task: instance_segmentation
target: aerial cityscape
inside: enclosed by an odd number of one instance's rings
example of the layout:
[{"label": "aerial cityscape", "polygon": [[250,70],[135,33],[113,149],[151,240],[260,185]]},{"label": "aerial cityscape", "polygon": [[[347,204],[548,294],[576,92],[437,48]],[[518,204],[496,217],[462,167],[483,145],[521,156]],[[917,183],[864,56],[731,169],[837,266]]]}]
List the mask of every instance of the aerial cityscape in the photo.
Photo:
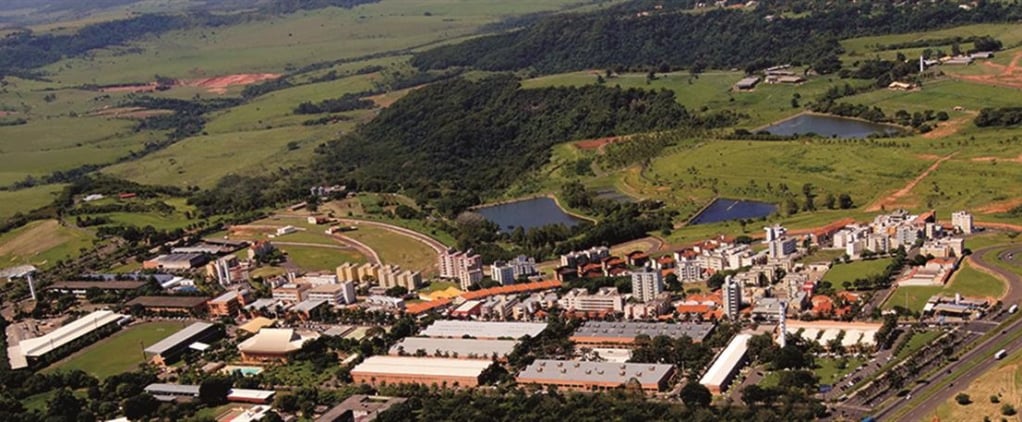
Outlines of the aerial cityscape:
[{"label": "aerial cityscape", "polygon": [[1008,421],[1022,418],[1022,40],[1022,4],[1017,0],[837,1],[809,0],[0,0],[0,422],[211,421]]}]

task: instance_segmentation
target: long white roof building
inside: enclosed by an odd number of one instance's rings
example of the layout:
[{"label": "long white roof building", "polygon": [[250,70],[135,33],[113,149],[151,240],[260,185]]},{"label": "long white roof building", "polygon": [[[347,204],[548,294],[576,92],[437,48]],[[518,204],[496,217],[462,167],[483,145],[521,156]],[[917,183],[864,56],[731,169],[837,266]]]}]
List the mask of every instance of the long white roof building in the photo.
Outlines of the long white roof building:
[{"label": "long white roof building", "polygon": [[55,350],[100,328],[119,321],[127,316],[108,310],[100,310],[91,313],[61,327],[45,335],[39,337],[21,340],[19,344],[8,349],[8,353],[14,353],[20,356],[10,356],[12,370],[27,366],[27,358],[37,358]]},{"label": "long white roof building", "polygon": [[738,334],[732,340],[707,371],[699,382],[715,393],[719,393],[726,390],[728,384],[731,380],[744,360],[748,348],[747,343],[752,336],[749,334]]},{"label": "long white roof building", "polygon": [[467,336],[478,338],[510,338],[517,339],[525,335],[535,337],[546,329],[547,323],[513,322],[494,322],[447,320],[438,320],[421,332],[421,335],[429,337],[439,337],[460,338]]}]

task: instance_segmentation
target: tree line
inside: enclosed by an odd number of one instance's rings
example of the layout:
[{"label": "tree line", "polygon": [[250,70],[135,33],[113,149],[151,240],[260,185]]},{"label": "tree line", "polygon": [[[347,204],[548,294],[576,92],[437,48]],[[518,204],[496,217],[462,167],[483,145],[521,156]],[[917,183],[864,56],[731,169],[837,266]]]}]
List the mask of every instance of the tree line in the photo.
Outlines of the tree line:
[{"label": "tree line", "polygon": [[412,64],[422,69],[439,69],[451,67],[469,67],[487,70],[506,70],[533,69],[541,73],[555,73],[583,69],[616,67],[655,67],[662,64],[668,67],[761,69],[772,65],[788,63],[812,65],[821,74],[841,67],[836,55],[844,52],[837,40],[853,37],[911,32],[982,22],[1008,22],[1017,20],[1022,14],[1017,7],[997,2],[985,2],[968,12],[949,2],[934,3],[921,1],[898,4],[877,1],[832,3],[818,2],[803,4],[804,13],[797,17],[779,16],[792,9],[791,3],[783,2],[773,5],[761,2],[754,11],[718,9],[696,14],[683,12],[678,5],[665,4],[660,11],[647,2],[637,1],[591,13],[563,15],[540,20],[518,31],[473,39],[459,44],[438,47],[418,54],[412,58]]}]

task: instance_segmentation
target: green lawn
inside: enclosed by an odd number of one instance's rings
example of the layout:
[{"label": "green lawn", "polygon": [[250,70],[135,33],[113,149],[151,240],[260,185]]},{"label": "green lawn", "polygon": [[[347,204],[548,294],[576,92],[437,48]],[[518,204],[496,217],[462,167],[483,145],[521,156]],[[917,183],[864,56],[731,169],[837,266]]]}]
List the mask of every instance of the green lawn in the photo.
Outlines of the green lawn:
[{"label": "green lawn", "polygon": [[59,185],[46,185],[13,191],[0,191],[0,220],[6,219],[17,213],[26,213],[33,210],[47,205],[53,202],[54,198],[66,185],[57,184]]},{"label": "green lawn", "polygon": [[435,274],[438,255],[434,250],[418,240],[380,228],[363,225],[356,230],[344,232],[344,235],[364,243],[375,251],[380,257],[384,264],[396,264],[405,269],[423,272],[424,276]]},{"label": "green lawn", "polygon": [[143,349],[187,326],[186,322],[154,322],[132,326],[90,346],[81,353],[47,368],[44,372],[52,372],[64,370],[80,369],[98,378],[105,378],[109,376],[133,370],[139,364],[145,361]]},{"label": "green lawn", "polygon": [[433,281],[428,285],[417,292],[427,294],[432,292],[445,290],[451,287],[459,288],[458,284],[454,282],[437,281]]},{"label": "green lawn", "polygon": [[943,288],[939,286],[905,286],[903,287],[897,287],[894,293],[881,307],[886,310],[892,309],[896,306],[901,306],[914,311],[921,311],[928,299],[934,295],[943,292]]},{"label": "green lawn", "polygon": [[[815,360],[818,367],[814,369],[814,374],[818,376],[820,384],[826,384],[833,385],[839,382],[842,376],[849,373],[862,364],[865,360],[858,358],[818,358]],[[841,364],[844,364],[842,369]]]},{"label": "green lawn", "polygon": [[941,335],[943,334],[942,331],[936,330],[926,330],[928,331],[915,332],[904,347],[899,351],[895,358],[897,361],[914,353],[923,347],[929,344]]},{"label": "green lawn", "polygon": [[0,236],[0,267],[12,266],[23,264],[32,264],[45,268],[55,265],[58,260],[64,260],[78,256],[80,248],[91,248],[94,237],[92,232],[63,225],[55,220],[44,220],[33,222],[4,234]]},{"label": "green lawn", "polygon": [[855,261],[845,264],[844,263],[835,265],[824,275],[823,279],[831,282],[835,288],[842,289],[845,281],[850,283],[857,279],[866,278],[880,274],[884,272],[886,268],[893,261],[890,259],[874,259],[863,261]]},{"label": "green lawn", "polygon": [[999,298],[1005,293],[1005,285],[1001,280],[987,273],[975,269],[967,259],[962,264],[944,290],[950,293],[959,293],[964,296],[977,297]]},{"label": "green lawn", "polygon": [[286,252],[291,262],[305,271],[334,271],[336,267],[345,262],[350,262],[361,263],[366,262],[366,258],[354,251],[349,249],[340,249],[320,247],[302,246],[279,245],[280,249]]}]

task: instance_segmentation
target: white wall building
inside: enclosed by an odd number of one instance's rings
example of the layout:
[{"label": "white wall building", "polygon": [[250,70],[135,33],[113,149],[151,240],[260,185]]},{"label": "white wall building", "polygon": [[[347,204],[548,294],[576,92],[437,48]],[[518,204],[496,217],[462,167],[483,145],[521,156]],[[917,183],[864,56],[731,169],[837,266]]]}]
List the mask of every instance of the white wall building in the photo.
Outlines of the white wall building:
[{"label": "white wall building", "polygon": [[467,290],[468,287],[481,281],[483,277],[481,257],[470,250],[463,252],[456,251],[452,248],[439,256],[440,277],[458,280],[462,290]]},{"label": "white wall building", "polygon": [[951,218],[952,226],[964,234],[970,234],[974,232],[974,223],[972,214],[966,211],[953,212]]},{"label": "white wall building", "polygon": [[648,267],[631,273],[632,283],[632,296],[643,302],[647,302],[653,300],[664,290],[662,274],[658,271]]},{"label": "white wall building", "polygon": [[722,295],[724,314],[733,320],[737,320],[738,318],[742,302],[742,286],[729,275],[722,286]]}]

